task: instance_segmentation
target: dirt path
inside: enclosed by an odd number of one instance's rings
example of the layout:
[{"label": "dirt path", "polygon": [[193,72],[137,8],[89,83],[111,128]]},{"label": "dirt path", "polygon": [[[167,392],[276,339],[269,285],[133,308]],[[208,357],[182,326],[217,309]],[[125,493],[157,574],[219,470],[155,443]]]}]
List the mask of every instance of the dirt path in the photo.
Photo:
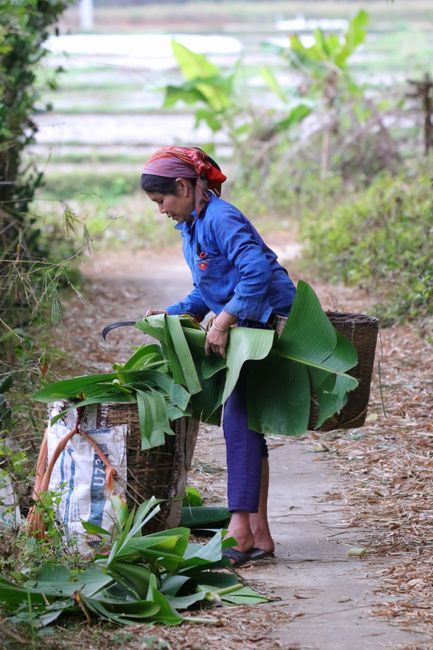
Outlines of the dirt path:
[{"label": "dirt path", "polygon": [[[431,638],[424,631],[408,631],[372,614],[372,607],[385,603],[377,580],[370,576],[372,566],[363,558],[348,556],[347,551],[352,547],[365,545],[365,539],[374,533],[367,527],[352,528],[348,508],[341,498],[347,488],[344,475],[338,474],[323,452],[330,450],[314,435],[298,440],[271,439],[271,484],[270,513],[272,528],[277,544],[276,557],[241,569],[240,574],[261,590],[278,598],[274,603],[250,609],[244,607],[221,612],[221,627],[212,630],[196,627],[154,632],[173,643],[173,648],[203,648],[204,636],[208,648],[271,648],[334,650],[358,650],[384,648],[428,648]],[[91,302],[84,306],[75,299],[69,303],[63,330],[58,334],[63,348],[77,359],[74,371],[107,370],[113,361],[122,360],[130,354],[131,345],[143,342],[143,336],[133,330],[112,333],[108,344],[102,344],[98,333],[107,322],[141,317],[147,308],[163,307],[176,299],[190,288],[189,276],[179,252],[170,250],[161,252],[113,253],[96,256],[87,263],[84,270],[88,280],[86,292]],[[218,428],[203,426],[190,479],[191,484],[198,485],[209,502],[221,502],[224,497],[224,448],[222,434]],[[316,284],[325,307],[353,310],[365,308],[366,295]],[[287,257],[297,250],[276,240],[273,244]],[[338,495],[335,500],[325,500],[326,493]]]}]

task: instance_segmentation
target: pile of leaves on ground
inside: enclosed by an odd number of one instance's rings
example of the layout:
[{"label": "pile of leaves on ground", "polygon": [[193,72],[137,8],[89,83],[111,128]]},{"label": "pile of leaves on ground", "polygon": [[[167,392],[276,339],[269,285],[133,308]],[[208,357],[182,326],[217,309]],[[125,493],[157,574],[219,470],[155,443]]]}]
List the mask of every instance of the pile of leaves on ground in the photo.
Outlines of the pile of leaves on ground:
[{"label": "pile of leaves on ground", "polygon": [[267,598],[240,583],[236,575],[227,570],[231,563],[222,554],[223,549],[235,544],[234,538],[223,539],[224,531],[220,530],[206,544],[190,542],[190,530],[184,527],[146,534],[146,525],[159,511],[158,501],[153,498],[140,505],[136,512],[128,512],[127,506],[119,499],[114,498],[117,520],[117,530],[114,541],[110,543],[110,533],[93,524],[83,523],[86,530],[98,540],[95,556],[85,561],[80,559],[73,567],[68,567],[64,561],[43,563],[31,579],[23,579],[20,584],[0,575],[0,603],[14,623],[30,623],[34,626],[45,626],[66,615],[83,617],[89,622],[102,618],[112,623],[129,625],[155,622],[167,625],[177,625],[185,621],[213,624],[217,621],[211,617],[188,616],[181,612],[190,608],[199,609],[224,604],[251,604],[267,602]]},{"label": "pile of leaves on ground", "polygon": [[[238,382],[242,368],[248,363],[248,371],[245,376],[249,427],[263,434],[300,435],[307,431],[311,407],[311,386],[313,384],[319,405],[316,428],[345,405],[348,392],[356,388],[358,381],[345,372],[357,364],[357,353],[352,344],[332,326],[312,288],[306,282],[300,281],[292,308],[282,333],[278,336],[273,329],[231,328],[226,359],[205,353],[206,332],[193,319],[162,314],[148,317],[136,323],[137,328],[157,339],[161,345],[142,345],[125,364],[115,364],[113,373],[78,377],[48,385],[34,395],[40,401],[70,400],[69,409],[102,403],[127,402],[137,403],[140,422],[142,450],[165,444],[165,434],[173,434],[170,422],[186,415],[211,424],[220,424],[222,407]],[[63,416],[64,410],[51,422]]]},{"label": "pile of leaves on ground", "polygon": [[318,270],[322,277],[379,290],[384,296],[384,303],[380,310],[382,324],[408,318],[425,317],[433,313],[433,203],[431,165],[426,164],[423,169],[415,174],[406,173],[396,177],[387,174],[377,178],[364,190],[337,206],[330,212],[329,207],[318,213],[311,213],[304,218],[303,233],[308,240],[305,252],[308,257],[308,263]]},{"label": "pile of leaves on ground", "polygon": [[431,370],[433,366],[433,347],[418,336],[414,328],[407,325],[382,331],[383,353],[381,360],[381,385],[377,374],[372,389],[372,400],[366,424],[360,429],[323,434],[319,441],[328,458],[332,458],[344,477],[344,485],[330,496],[344,500],[348,507],[348,524],[369,531],[364,540],[365,560],[369,561],[369,573],[379,577],[378,599],[377,612],[401,624],[415,625],[420,630],[433,633],[433,507],[433,380]]}]

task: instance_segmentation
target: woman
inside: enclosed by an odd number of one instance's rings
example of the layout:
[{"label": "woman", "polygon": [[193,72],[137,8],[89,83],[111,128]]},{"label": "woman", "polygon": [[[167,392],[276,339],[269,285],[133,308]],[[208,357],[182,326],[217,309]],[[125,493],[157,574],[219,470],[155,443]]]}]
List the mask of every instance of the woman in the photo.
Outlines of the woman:
[{"label": "woman", "polygon": [[[147,315],[158,313],[178,314],[189,313],[200,321],[212,310],[216,316],[207,334],[205,349],[207,354],[215,353],[224,357],[230,329],[234,325],[260,328],[269,327],[277,314],[287,316],[294,298],[295,288],[286,271],[277,261],[276,255],[266,245],[254,227],[237,208],[221,199],[221,185],[226,179],[219,167],[207,154],[198,148],[164,147],[151,156],[145,164],[141,179],[141,186],[151,200],[157,204],[161,213],[176,221],[183,240],[183,253],[192,274],[193,289],[184,299],[162,310],[150,310]],[[238,545],[224,552],[236,566],[273,553],[274,543],[268,526],[267,507],[269,472],[267,446],[263,435],[248,429],[245,392],[242,377],[224,406],[223,425],[226,444],[228,476],[228,507],[232,514],[228,534],[236,539]]]}]

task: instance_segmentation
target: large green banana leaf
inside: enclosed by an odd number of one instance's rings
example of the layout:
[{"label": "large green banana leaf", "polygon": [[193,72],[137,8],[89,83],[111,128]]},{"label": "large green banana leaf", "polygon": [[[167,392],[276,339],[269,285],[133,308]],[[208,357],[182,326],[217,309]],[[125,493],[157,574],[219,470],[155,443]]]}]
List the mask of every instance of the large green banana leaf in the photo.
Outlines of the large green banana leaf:
[{"label": "large green banana leaf", "polygon": [[243,364],[247,361],[264,359],[269,353],[275,338],[275,332],[272,330],[267,330],[247,328],[232,328],[228,346],[226,363],[227,367],[225,383],[222,399],[223,403],[225,402],[232,392],[238,380]]},{"label": "large green banana leaf", "polygon": [[310,386],[307,368],[303,365],[286,359],[282,359],[275,354],[271,354],[261,362],[248,363],[246,368],[248,416],[249,427],[253,430],[265,434],[298,435],[305,433],[307,429],[310,412]]},{"label": "large green banana leaf", "polygon": [[225,382],[225,373],[218,372],[207,379],[200,374],[202,387],[202,391],[191,397],[192,414],[195,419],[218,426],[220,424],[221,418],[223,399],[223,394]]},{"label": "large green banana leaf", "polygon": [[[214,369],[209,363],[201,379],[203,392],[194,397],[198,400],[208,391],[208,413],[210,400],[221,400],[220,404],[224,403],[236,385],[243,366],[246,379],[249,426],[258,432],[288,435],[299,435],[306,431],[310,416],[311,404],[310,397],[312,386],[319,405],[319,413],[315,427],[319,426],[329,417],[340,410],[346,404],[348,392],[357,387],[357,380],[344,373],[357,364],[357,353],[352,344],[332,326],[312,288],[306,282],[300,281],[292,308],[284,329],[279,338],[270,330],[243,328],[235,328],[231,330],[227,354],[223,391],[221,396],[222,374],[218,375],[218,370],[223,368],[223,359]],[[198,342],[201,332],[193,332],[196,339],[194,349],[200,349]],[[212,385],[207,387],[207,379],[214,377]],[[204,346],[204,336],[199,342]]]},{"label": "large green banana leaf", "polygon": [[173,434],[169,421],[167,405],[163,395],[157,391],[151,389],[144,391],[137,389],[136,394],[140,425],[141,443],[141,450],[148,449],[165,444],[165,434]]},{"label": "large green banana leaf", "polygon": [[[312,288],[306,282],[300,281],[292,308],[283,331],[278,338],[273,330],[246,328],[231,328],[226,361],[213,355],[208,357],[204,354],[205,332],[198,329],[184,328],[185,335],[202,390],[194,395],[191,402],[194,416],[208,422],[219,423],[221,408],[236,386],[242,369],[246,378],[249,426],[259,432],[298,436],[306,431],[310,415],[310,395],[312,386],[319,404],[319,416],[315,426],[320,426],[328,417],[342,408],[346,402],[348,392],[357,387],[357,381],[344,373],[357,364],[357,354],[352,344],[332,326]],[[174,318],[158,314],[144,320],[138,327],[160,339],[168,349],[168,362],[172,364],[178,377],[177,367],[192,361],[186,351],[183,338],[181,346],[176,340],[169,342],[168,327],[161,325]]]},{"label": "large green banana leaf", "polygon": [[333,327],[322,308],[316,295],[310,286],[304,281],[299,281],[294,302],[285,326],[274,347],[274,351],[281,356],[309,366],[319,368],[325,371],[341,373],[355,366],[357,362],[357,355],[356,350],[350,342]]},{"label": "large green banana leaf", "polygon": [[315,388],[315,395],[319,404],[319,411],[315,427],[318,428],[330,417],[341,410],[347,402],[349,392],[357,387],[358,383],[356,379],[348,375],[342,374],[331,374],[316,368],[310,368],[309,372],[312,383]]},{"label": "large green banana leaf", "polygon": [[167,341],[170,337],[173,344],[173,352],[177,359],[180,367],[180,371],[184,378],[180,383],[185,385],[190,394],[194,394],[200,392],[201,386],[193,358],[184,333],[182,326],[178,317],[174,316],[166,316],[167,331]]},{"label": "large green banana leaf", "polygon": [[187,506],[183,506],[181,512],[181,525],[190,528],[198,528],[213,527],[215,528],[220,527],[226,528],[230,519],[230,513],[227,508],[223,507],[206,506],[202,505],[193,507]]},{"label": "large green banana leaf", "polygon": [[[249,364],[247,370],[247,395],[249,426],[258,432],[288,435],[300,435],[306,431],[310,415],[310,397],[312,384],[319,404],[319,415],[315,427],[319,427],[326,419],[341,409],[347,401],[347,393],[357,387],[357,380],[343,373],[357,364],[357,356],[355,348],[343,335],[335,330],[322,308],[316,295],[307,283],[300,281],[292,308],[283,331],[274,344],[268,357],[256,365]],[[257,337],[261,330],[255,330]]]}]

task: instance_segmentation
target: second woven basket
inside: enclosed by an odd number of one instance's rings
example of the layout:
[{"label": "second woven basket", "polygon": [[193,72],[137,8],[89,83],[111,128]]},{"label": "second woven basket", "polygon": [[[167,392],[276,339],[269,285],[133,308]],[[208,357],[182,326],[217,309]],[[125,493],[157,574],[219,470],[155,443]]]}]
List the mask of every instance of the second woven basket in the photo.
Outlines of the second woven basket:
[{"label": "second woven basket", "polygon": [[[318,429],[324,431],[361,427],[365,422],[370,393],[370,389],[379,324],[379,319],[364,314],[329,311],[327,315],[332,325],[352,343],[357,350],[358,364],[347,373],[357,379],[359,383],[357,388],[349,393],[347,403],[340,412],[329,418]],[[318,403],[313,386],[311,392],[311,408],[308,429],[314,430],[318,415]],[[277,323],[276,330],[281,332],[287,319],[280,318]]]}]

